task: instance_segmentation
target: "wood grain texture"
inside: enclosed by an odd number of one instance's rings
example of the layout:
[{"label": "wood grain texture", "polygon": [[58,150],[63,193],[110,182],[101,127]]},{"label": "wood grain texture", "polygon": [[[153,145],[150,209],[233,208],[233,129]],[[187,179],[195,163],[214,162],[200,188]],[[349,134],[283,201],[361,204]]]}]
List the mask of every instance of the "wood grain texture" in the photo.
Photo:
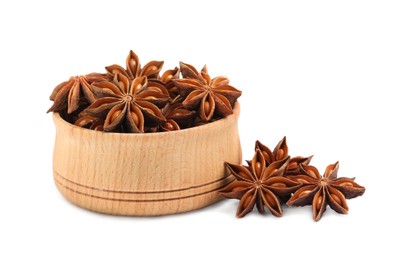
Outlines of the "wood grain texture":
[{"label": "wood grain texture", "polygon": [[180,213],[193,210],[207,206],[219,200],[218,190],[233,181],[234,177],[227,172],[224,167],[224,161],[240,165],[242,158],[241,147],[238,132],[239,103],[236,103],[233,115],[209,124],[179,131],[163,133],[129,134],[107,133],[84,129],[70,124],[62,119],[57,113],[52,114],[56,127],[56,137],[53,160],[53,172],[56,185],[61,193],[70,201],[81,207],[103,213],[119,215],[160,215]]}]

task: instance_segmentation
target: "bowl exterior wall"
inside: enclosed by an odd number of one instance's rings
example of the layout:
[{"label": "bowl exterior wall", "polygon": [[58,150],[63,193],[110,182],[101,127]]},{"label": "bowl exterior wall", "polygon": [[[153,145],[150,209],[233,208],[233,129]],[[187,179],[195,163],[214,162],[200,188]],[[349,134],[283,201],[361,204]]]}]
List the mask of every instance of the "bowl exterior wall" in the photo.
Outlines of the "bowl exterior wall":
[{"label": "bowl exterior wall", "polygon": [[241,147],[238,132],[239,105],[237,102],[233,115],[209,124],[179,131],[165,133],[131,134],[107,133],[84,129],[70,124],[62,119],[56,112],[53,117],[56,127],[56,137],[53,160],[53,170],[55,182],[59,190],[68,200],[81,207],[91,210],[108,214],[141,216],[173,214],[194,210],[214,203],[220,199],[218,190],[233,181],[234,177],[227,172],[224,166],[225,161],[237,164],[241,163]]}]

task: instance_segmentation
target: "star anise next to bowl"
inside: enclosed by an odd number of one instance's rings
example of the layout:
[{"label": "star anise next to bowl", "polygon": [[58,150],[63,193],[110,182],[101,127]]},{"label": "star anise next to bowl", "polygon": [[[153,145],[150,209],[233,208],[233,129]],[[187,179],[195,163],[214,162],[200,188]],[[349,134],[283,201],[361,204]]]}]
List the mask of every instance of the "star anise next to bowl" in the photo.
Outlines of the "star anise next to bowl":
[{"label": "star anise next to bowl", "polygon": [[321,176],[318,170],[313,166],[311,166],[300,164],[300,174],[296,175],[288,176],[288,178],[295,182],[302,184],[302,187],[298,189],[287,203],[290,206],[299,206],[312,205],[313,217],[316,222],[320,220],[328,205],[339,214],[347,214],[349,209],[345,199],[351,199],[361,195],[365,192],[365,188],[357,184],[354,180],[354,178],[337,177],[337,173],[339,168],[339,163],[328,165],[323,176]]},{"label": "star anise next to bowl", "polygon": [[242,217],[252,210],[255,204],[260,212],[264,212],[264,205],[276,216],[282,216],[282,210],[281,203],[290,206],[299,206],[312,205],[314,221],[319,221],[328,205],[337,212],[343,214],[347,214],[348,210],[346,199],[350,199],[361,195],[365,192],[365,188],[354,182],[354,178],[337,177],[339,166],[338,162],[327,167],[324,176],[320,175],[317,169],[313,166],[307,165],[310,163],[312,156],[306,157],[296,157],[290,158],[286,141],[285,136],[276,146],[272,151],[260,142],[256,141],[255,149],[256,153],[251,161],[246,161],[248,166],[233,165],[226,162],[225,164],[228,170],[237,179],[220,191],[221,195],[227,198],[233,198],[241,200],[237,210],[237,216]]},{"label": "star anise next to bowl", "polygon": [[[267,165],[272,163],[283,159],[289,156],[289,150],[285,135],[278,143],[275,147],[273,151],[272,151],[266,146],[257,140],[255,146],[255,150],[259,149],[262,153]],[[305,157],[297,156],[295,157],[291,157],[288,164],[287,168],[285,171],[285,175],[291,175],[299,173],[299,166],[301,163],[305,165],[309,164],[313,156]]]},{"label": "star anise next to bowl", "polygon": [[226,163],[226,167],[234,176],[237,179],[220,191],[220,194],[227,198],[239,199],[240,200],[237,211],[237,217],[242,217],[251,211],[252,211],[255,205],[260,213],[265,213],[265,206],[274,215],[278,217],[283,215],[280,198],[288,195],[300,187],[300,184],[289,179],[283,176],[290,158],[288,157],[282,160],[273,162],[267,166],[261,150],[257,149],[255,154],[250,164],[248,167]]}]

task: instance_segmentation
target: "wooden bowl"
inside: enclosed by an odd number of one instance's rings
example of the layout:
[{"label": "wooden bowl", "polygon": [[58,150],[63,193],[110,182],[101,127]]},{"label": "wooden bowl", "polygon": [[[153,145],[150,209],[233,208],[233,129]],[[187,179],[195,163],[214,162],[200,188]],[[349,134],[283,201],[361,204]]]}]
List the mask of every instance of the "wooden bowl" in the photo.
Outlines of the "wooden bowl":
[{"label": "wooden bowl", "polygon": [[56,127],[56,137],[53,160],[53,172],[56,185],[61,193],[70,201],[81,207],[98,212],[117,215],[158,215],[173,214],[198,209],[214,203],[220,199],[218,190],[233,181],[234,177],[227,172],[224,167],[224,161],[236,164],[241,164],[242,156],[238,131],[239,103],[235,104],[234,114],[223,119],[201,126],[173,132],[136,134],[107,133],[85,129],[71,124],[62,119],[58,113],[54,113],[53,117]]}]

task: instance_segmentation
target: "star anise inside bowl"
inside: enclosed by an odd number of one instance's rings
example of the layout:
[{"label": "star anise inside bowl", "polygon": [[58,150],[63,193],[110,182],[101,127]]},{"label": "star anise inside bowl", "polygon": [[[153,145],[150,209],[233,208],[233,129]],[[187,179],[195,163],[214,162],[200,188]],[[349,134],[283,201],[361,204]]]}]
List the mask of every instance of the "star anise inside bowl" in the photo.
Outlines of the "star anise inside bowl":
[{"label": "star anise inside bowl", "polygon": [[233,113],[233,109],[237,100],[240,96],[241,92],[228,84],[229,80],[225,77],[216,77],[212,79],[205,65],[199,73],[192,65],[181,62],[179,68],[170,69],[161,74],[164,61],[151,61],[142,66],[136,53],[130,51],[126,59],[125,67],[115,64],[106,67],[106,73],[91,73],[86,75],[72,77],[68,80],[56,86],[50,97],[54,102],[48,112],[58,112],[67,121],[82,127],[99,131],[129,133],[137,133],[174,131],[205,124],[227,116]]}]

